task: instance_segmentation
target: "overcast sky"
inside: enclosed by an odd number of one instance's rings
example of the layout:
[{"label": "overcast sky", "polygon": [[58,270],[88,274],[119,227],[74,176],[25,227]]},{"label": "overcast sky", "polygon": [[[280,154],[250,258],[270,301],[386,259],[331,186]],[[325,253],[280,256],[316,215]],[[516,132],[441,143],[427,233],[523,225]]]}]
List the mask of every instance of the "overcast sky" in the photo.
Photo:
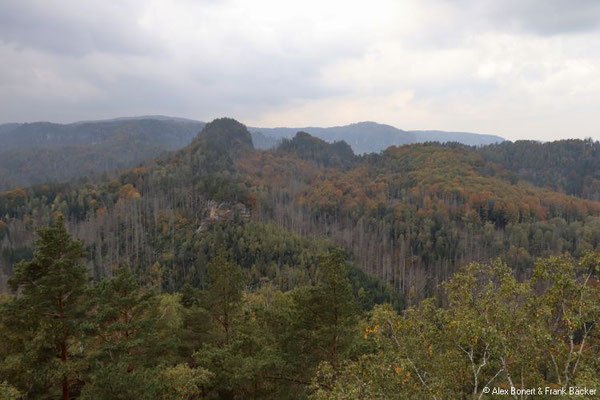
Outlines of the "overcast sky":
[{"label": "overcast sky", "polygon": [[130,0],[108,1],[61,0],[0,0],[0,122],[27,122],[43,120],[59,122],[154,114],[187,117],[206,121],[228,115],[252,126],[332,126],[367,120],[390,124],[403,129],[442,129],[497,134],[512,140],[520,138],[547,140],[570,137],[600,137],[600,0],[373,0],[367,1],[199,0]]}]

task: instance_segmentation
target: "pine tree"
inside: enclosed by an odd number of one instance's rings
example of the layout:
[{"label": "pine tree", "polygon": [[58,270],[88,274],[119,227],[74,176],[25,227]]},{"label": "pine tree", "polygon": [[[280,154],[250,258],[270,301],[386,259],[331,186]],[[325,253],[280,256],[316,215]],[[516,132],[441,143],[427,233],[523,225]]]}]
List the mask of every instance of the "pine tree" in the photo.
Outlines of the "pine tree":
[{"label": "pine tree", "polygon": [[78,387],[81,383],[81,326],[87,316],[83,301],[87,288],[88,277],[86,267],[80,262],[85,256],[83,243],[73,240],[65,228],[63,220],[60,216],[52,226],[38,231],[40,238],[37,243],[32,261],[22,261],[15,266],[14,273],[9,282],[10,288],[18,293],[15,299],[7,304],[5,308],[7,319],[6,329],[13,330],[18,333],[20,345],[18,358],[15,367],[28,371],[34,371],[29,378],[33,381],[27,382],[29,395],[34,397],[54,396],[56,388],[60,387],[63,399],[67,400],[78,391]]},{"label": "pine tree", "polygon": [[348,266],[341,251],[334,251],[320,258],[319,268],[321,276],[321,281],[312,292],[306,305],[309,312],[307,316],[313,315],[312,319],[318,321],[315,332],[319,341],[324,344],[327,353],[326,360],[330,362],[334,368],[338,365],[340,358],[350,343],[356,330],[358,309],[348,276]]},{"label": "pine tree", "polygon": [[230,260],[224,250],[221,250],[213,260],[209,266],[209,280],[210,286],[206,295],[206,307],[209,311],[216,322],[222,329],[224,336],[224,345],[229,344],[232,338],[232,324],[235,317],[241,306],[242,294],[244,279],[242,272],[239,266]]},{"label": "pine tree", "polygon": [[162,337],[159,333],[158,326],[160,315],[159,301],[154,291],[140,286],[130,268],[122,267],[116,270],[115,277],[102,280],[91,291],[91,309],[93,313],[90,325],[93,339],[90,343],[88,356],[91,370],[89,381],[82,394],[83,399],[106,399],[153,398],[159,389],[158,366],[169,361],[174,347],[169,338]]},{"label": "pine tree", "polygon": [[319,283],[315,286],[308,286],[302,287],[293,292],[294,308],[289,327],[285,328],[286,332],[281,334],[285,341],[282,345],[289,358],[289,362],[302,374],[313,371],[320,362],[328,362],[334,369],[338,367],[358,334],[357,327],[358,308],[348,276],[348,268],[341,251],[334,251],[320,257],[319,264]]}]

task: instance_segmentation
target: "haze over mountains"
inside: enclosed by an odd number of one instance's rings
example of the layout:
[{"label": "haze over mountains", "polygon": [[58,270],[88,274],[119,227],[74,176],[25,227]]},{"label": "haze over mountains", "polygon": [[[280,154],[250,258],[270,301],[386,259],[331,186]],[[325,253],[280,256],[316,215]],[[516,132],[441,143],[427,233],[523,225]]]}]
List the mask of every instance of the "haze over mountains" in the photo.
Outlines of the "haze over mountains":
[{"label": "haze over mountains", "polygon": [[381,151],[392,145],[401,145],[434,141],[443,142],[456,142],[468,145],[478,146],[502,142],[504,138],[498,136],[461,132],[448,132],[436,130],[410,131],[405,131],[389,125],[368,121],[355,123],[348,125],[325,128],[319,127],[285,128],[249,128],[251,133],[261,133],[268,137],[280,138],[291,138],[299,131],[303,131],[329,142],[339,141],[343,140],[349,144],[355,153],[359,154],[377,152]]},{"label": "haze over mountains", "polygon": [[[0,124],[0,189],[46,182],[65,181],[74,178],[96,175],[135,165],[143,161],[152,159],[163,153],[184,147],[206,126],[204,122],[180,118],[160,116],[140,116],[97,121],[85,121],[68,124],[61,124],[46,122]],[[429,131],[406,131],[387,125],[370,122],[361,122],[353,124],[328,128],[316,127],[290,128],[249,128],[255,147],[259,149],[273,148],[285,138],[291,138],[299,131],[304,131],[328,142],[346,141],[356,154],[379,152],[392,145],[401,145],[431,141],[457,142],[469,145],[483,145],[500,142],[505,139],[497,136],[457,132]]]}]

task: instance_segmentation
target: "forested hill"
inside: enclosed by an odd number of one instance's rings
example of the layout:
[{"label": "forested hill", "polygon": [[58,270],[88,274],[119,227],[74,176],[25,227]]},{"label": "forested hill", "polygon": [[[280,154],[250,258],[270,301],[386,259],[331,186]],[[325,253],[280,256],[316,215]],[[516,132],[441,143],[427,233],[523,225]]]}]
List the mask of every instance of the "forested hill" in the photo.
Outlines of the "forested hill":
[{"label": "forested hill", "polygon": [[51,149],[66,146],[87,146],[110,142],[119,138],[131,137],[129,138],[141,137],[148,141],[169,149],[174,149],[183,147],[189,143],[203,127],[204,123],[190,120],[151,116],[135,118],[125,118],[101,121],[90,121],[67,124],[59,124],[47,122],[41,122],[18,124],[5,124],[0,132],[0,139],[2,140],[3,150],[21,150],[31,148]]},{"label": "forested hill", "polygon": [[513,179],[519,179],[527,181],[535,185],[596,201],[600,200],[600,143],[591,139],[581,140],[572,139],[544,143],[533,141],[506,142],[480,148],[478,152],[488,161],[497,164],[513,174]]},{"label": "forested hill", "polygon": [[347,169],[353,166],[357,158],[348,144],[344,141],[337,141],[330,144],[305,132],[300,131],[291,139],[283,139],[281,143],[278,147],[278,151],[284,153],[293,154],[302,159],[310,161],[320,166],[329,167],[338,167],[343,169]]},{"label": "forested hill", "polygon": [[168,151],[178,149],[187,145],[203,127],[204,123],[188,120],[159,117],[142,117],[102,121],[84,122],[64,125],[44,122],[23,124],[3,124],[0,129],[0,189],[5,189],[47,182],[63,182],[76,178],[100,174],[134,166],[142,161],[152,159]]}]

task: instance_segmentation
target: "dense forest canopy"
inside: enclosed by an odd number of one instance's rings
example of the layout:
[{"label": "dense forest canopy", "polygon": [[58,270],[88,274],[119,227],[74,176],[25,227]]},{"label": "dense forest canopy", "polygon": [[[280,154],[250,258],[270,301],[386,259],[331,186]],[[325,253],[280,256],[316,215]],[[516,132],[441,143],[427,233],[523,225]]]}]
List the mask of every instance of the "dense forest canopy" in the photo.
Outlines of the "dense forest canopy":
[{"label": "dense forest canopy", "polygon": [[600,200],[600,143],[591,139],[581,140],[571,139],[545,143],[530,141],[504,142],[500,144],[483,147],[478,151],[487,161],[495,163],[512,173],[516,179],[522,179],[535,185],[596,201]]},{"label": "dense forest canopy", "polygon": [[600,206],[595,194],[596,167],[600,155],[597,142],[572,140],[549,143],[521,142],[475,147],[454,143],[425,143],[390,147],[379,153],[356,155],[345,141],[329,143],[302,131],[269,150],[256,150],[249,129],[233,119],[222,118],[205,125],[189,145],[118,173],[86,182],[44,183],[0,192],[0,321],[0,395],[9,398],[117,399],[374,398],[485,398],[483,388],[492,385],[510,389],[546,386],[559,390],[574,386],[598,387],[598,355]]}]

